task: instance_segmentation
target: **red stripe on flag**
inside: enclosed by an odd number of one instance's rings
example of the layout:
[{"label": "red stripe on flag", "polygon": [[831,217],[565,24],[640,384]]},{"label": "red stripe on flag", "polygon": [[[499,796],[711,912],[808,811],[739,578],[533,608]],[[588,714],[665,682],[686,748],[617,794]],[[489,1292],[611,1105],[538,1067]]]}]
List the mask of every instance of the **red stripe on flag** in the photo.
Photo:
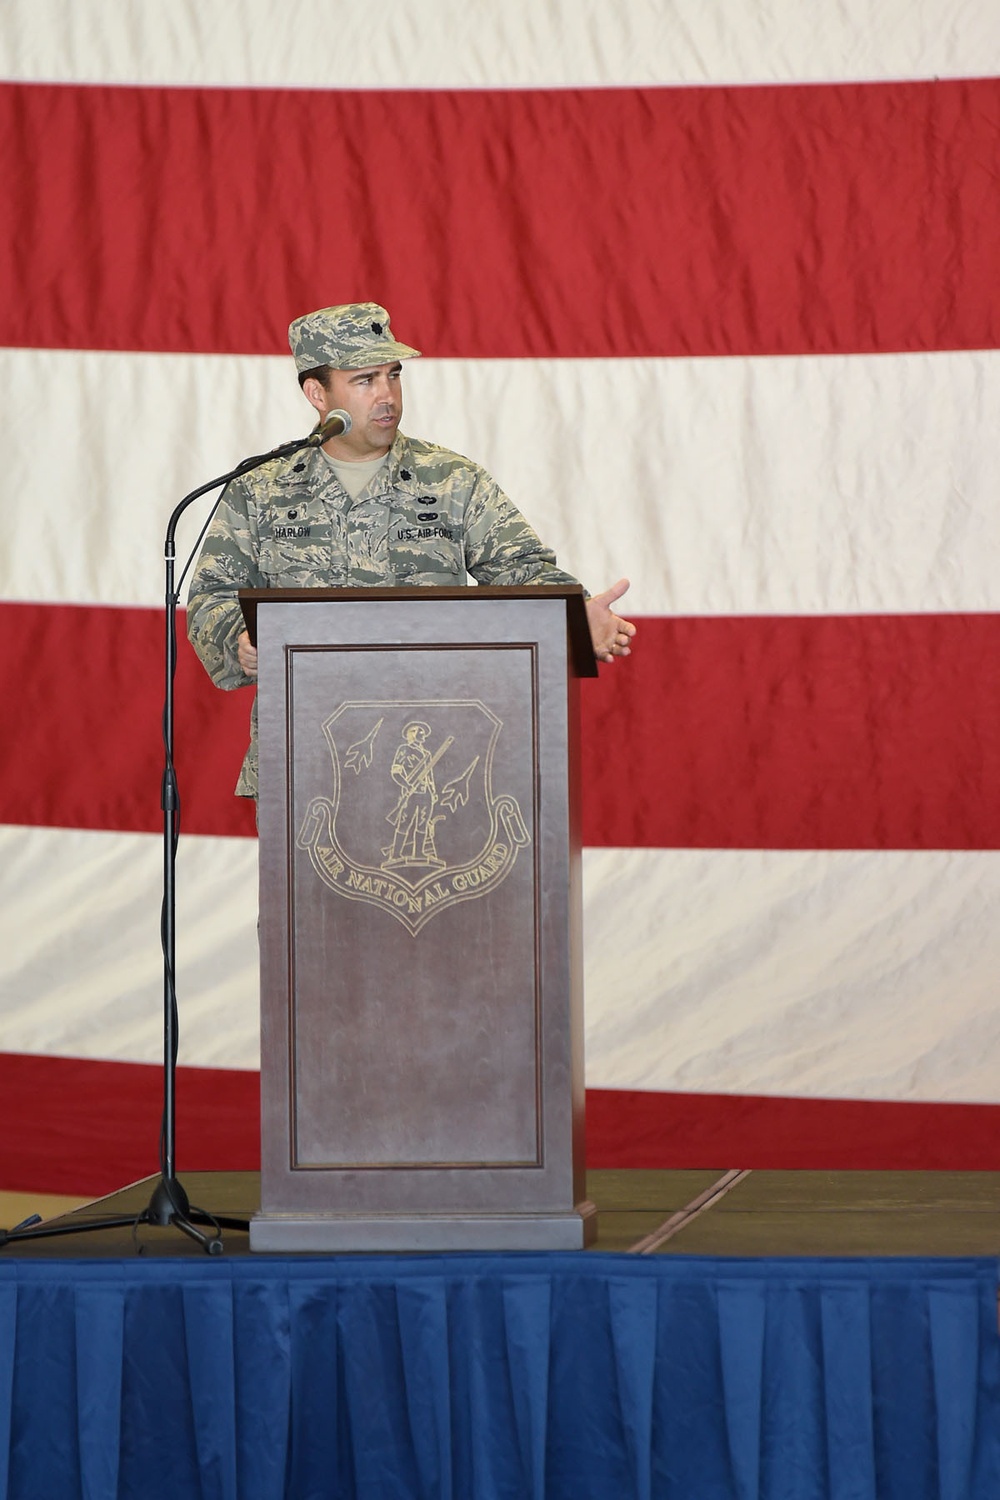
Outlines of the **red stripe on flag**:
[{"label": "red stripe on flag", "polygon": [[[988,849],[1000,846],[1000,619],[984,615],[644,619],[634,655],[583,686],[584,840],[590,846],[828,849]],[[150,665],[162,659],[162,621],[154,610],[0,604],[0,688],[10,729],[0,740],[0,823],[148,832],[160,831],[162,682]],[[253,806],[231,795],[247,740],[250,692],[222,693],[215,689],[182,639],[177,684],[177,759],[185,831],[206,834],[254,834]]]},{"label": "red stripe on flag", "polygon": [[926,1103],[596,1090],[587,1090],[587,1166],[592,1169],[717,1167],[765,1170],[1000,1170],[1000,1106],[983,1104]]},{"label": "red stripe on flag", "polygon": [[990,849],[1000,847],[1000,683],[995,666],[1000,648],[1000,616],[922,615],[645,619],[630,661],[603,672],[598,685],[585,689],[584,832],[590,845],[728,848],[827,849]]},{"label": "red stripe on flag", "polygon": [[[0,604],[0,693],[4,698],[9,732],[0,738],[0,823],[153,833],[162,830],[161,789],[164,760],[162,714],[165,691],[165,624],[162,614],[152,609],[7,604]],[[250,691],[222,693],[213,686],[186,642],[181,615],[176,690],[175,758],[181,794],[182,830],[194,833],[255,835],[254,804],[232,796],[249,735]]]},{"label": "red stripe on flag", "polygon": [[388,302],[402,336],[438,356],[637,356],[895,351],[996,347],[1000,328],[994,284],[1000,257],[1000,79],[811,86],[520,91],[343,91],[131,88],[18,84],[0,86],[0,204],[11,231],[0,244],[0,343],[17,346],[279,354],[290,318],[316,305],[372,297]]},{"label": "red stripe on flag", "polygon": [[[158,1172],[163,1070],[151,1065],[0,1053],[0,1189],[99,1195]],[[176,1076],[177,1170],[257,1170],[260,1162],[259,1074],[255,1072],[181,1067]]]},{"label": "red stripe on flag", "polygon": [[[861,1170],[1000,1170],[1000,1106],[967,1104],[928,1104],[587,1090],[587,1164],[589,1168],[723,1168]],[[0,1190],[101,1195],[157,1172],[163,1072],[151,1065],[0,1053]],[[177,1074],[177,1171],[183,1182],[184,1172],[258,1170],[260,1153],[259,1074],[250,1071],[180,1068]]]}]

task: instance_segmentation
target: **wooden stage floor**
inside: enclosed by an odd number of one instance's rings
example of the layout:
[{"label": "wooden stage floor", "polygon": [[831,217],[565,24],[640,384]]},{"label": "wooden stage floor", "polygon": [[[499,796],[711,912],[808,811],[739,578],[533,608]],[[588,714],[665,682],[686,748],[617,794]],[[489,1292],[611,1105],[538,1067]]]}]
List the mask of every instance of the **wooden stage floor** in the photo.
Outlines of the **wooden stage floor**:
[{"label": "wooden stage floor", "polygon": [[[588,1191],[599,1210],[597,1251],[747,1257],[813,1256],[820,1257],[979,1257],[1000,1255],[1000,1172],[915,1172],[741,1171],[720,1169],[674,1171],[646,1170],[595,1171],[588,1174]],[[179,1231],[142,1225],[136,1235],[129,1227],[11,1242],[0,1252],[6,1256],[60,1258],[132,1256],[140,1243],[146,1255],[197,1256],[205,1252]],[[226,1218],[247,1219],[257,1210],[260,1180],[256,1173],[180,1173],[192,1205]],[[148,1204],[157,1180],[152,1177],[46,1223],[85,1226],[104,1216],[139,1214]],[[225,1254],[249,1255],[248,1234],[228,1226],[223,1233]],[[30,1197],[22,1199],[25,1216],[31,1207]]]}]

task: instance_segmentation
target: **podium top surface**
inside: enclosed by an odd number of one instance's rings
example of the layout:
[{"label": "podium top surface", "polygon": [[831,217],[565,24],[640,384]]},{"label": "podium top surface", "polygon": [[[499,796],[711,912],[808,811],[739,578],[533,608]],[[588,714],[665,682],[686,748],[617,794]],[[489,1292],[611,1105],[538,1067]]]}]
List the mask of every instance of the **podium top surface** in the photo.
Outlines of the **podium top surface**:
[{"label": "podium top surface", "polygon": [[238,595],[251,642],[256,645],[258,607],[264,604],[283,603],[363,602],[386,603],[412,600],[428,603],[456,600],[466,601],[483,600],[533,601],[540,598],[566,601],[567,625],[574,669],[577,676],[597,676],[597,665],[591,641],[585,606],[586,593],[581,585],[557,585],[535,584],[519,586],[449,586],[350,588],[280,588],[239,590]]}]

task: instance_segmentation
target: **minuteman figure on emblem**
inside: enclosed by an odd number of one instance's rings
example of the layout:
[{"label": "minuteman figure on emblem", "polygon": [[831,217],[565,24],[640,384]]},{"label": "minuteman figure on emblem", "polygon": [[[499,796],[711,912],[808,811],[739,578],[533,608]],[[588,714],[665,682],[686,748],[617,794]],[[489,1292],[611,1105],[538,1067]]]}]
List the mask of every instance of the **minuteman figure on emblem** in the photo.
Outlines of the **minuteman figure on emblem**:
[{"label": "minuteman figure on emblem", "polygon": [[[422,721],[414,720],[405,725],[402,732],[402,741],[396,751],[391,766],[391,775],[399,788],[398,800],[386,819],[395,829],[392,844],[383,849],[382,869],[390,869],[405,865],[420,865],[444,868],[446,863],[436,855],[434,828],[439,819],[435,814],[438,797],[433,769],[454,741],[450,735],[433,754],[425,746],[431,727]],[[471,775],[473,764],[465,775]]]}]

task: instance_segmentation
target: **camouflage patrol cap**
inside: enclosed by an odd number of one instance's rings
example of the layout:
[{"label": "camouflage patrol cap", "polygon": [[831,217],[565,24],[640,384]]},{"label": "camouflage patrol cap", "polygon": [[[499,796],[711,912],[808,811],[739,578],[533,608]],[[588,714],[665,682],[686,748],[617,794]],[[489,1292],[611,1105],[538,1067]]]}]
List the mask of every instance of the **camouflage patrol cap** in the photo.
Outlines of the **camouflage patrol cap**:
[{"label": "camouflage patrol cap", "polygon": [[294,320],[289,327],[289,344],[299,373],[326,365],[338,369],[358,369],[418,357],[420,351],[394,340],[390,331],[389,316],[384,308],[374,302],[336,306],[316,311]]}]

